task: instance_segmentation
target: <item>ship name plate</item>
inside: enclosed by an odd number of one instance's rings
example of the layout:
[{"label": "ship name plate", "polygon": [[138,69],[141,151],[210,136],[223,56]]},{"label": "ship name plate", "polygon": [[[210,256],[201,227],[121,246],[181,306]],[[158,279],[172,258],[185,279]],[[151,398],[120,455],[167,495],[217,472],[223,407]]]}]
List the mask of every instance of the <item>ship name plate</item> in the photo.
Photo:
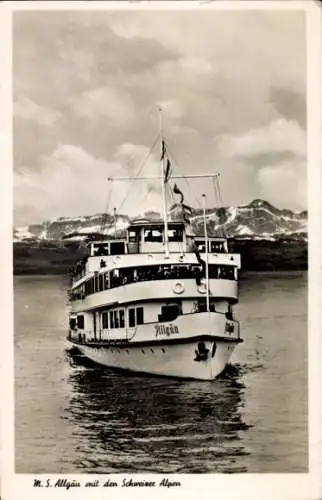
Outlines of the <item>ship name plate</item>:
[{"label": "ship name plate", "polygon": [[164,325],[160,324],[162,325],[154,325],[155,331],[155,335],[156,337],[161,336],[170,336],[174,334],[179,334],[179,329],[177,325],[169,324],[171,325]]}]

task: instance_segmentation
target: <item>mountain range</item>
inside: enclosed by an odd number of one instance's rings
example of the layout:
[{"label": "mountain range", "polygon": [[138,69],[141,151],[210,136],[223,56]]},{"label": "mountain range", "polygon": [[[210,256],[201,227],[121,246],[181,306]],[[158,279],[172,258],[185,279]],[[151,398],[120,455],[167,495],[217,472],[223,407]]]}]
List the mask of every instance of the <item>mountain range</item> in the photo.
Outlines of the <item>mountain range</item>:
[{"label": "mountain range", "polygon": [[[296,212],[286,209],[278,209],[268,202],[260,199],[255,199],[251,203],[234,207],[207,208],[206,213],[208,235],[222,235],[232,238],[248,240],[269,240],[274,241],[286,238],[307,241],[307,211]],[[111,215],[99,213],[99,214],[75,217],[62,217],[37,224],[32,224],[28,226],[14,228],[13,242],[33,242],[47,240],[55,240],[80,241],[103,233],[107,235],[122,234],[130,222],[130,216],[122,214]],[[195,234],[203,234],[203,214],[201,209],[191,209],[190,220]],[[175,205],[169,214],[170,219],[175,219],[182,214],[180,205]],[[160,219],[160,214],[156,212],[145,212],[141,217],[145,219]]]}]

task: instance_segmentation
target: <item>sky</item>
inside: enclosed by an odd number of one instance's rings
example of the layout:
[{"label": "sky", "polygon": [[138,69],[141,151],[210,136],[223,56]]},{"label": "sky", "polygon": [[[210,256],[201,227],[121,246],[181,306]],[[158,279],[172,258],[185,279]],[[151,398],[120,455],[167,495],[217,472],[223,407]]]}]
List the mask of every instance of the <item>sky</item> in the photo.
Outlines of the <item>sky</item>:
[{"label": "sky", "polygon": [[[177,175],[219,172],[223,205],[241,205],[260,197],[281,208],[306,209],[306,95],[305,22],[304,13],[295,11],[191,10],[137,11],[133,6],[132,10],[15,12],[13,24],[14,162],[14,225],[24,225],[63,216],[78,216],[116,210],[133,216],[160,209],[160,182],[107,181],[108,176],[134,176],[141,168],[141,175],[159,176],[159,145],[143,163],[160,132],[158,105],[163,109],[163,131],[170,152],[173,171]],[[208,206],[216,205],[213,184],[200,178],[187,184],[178,182],[185,193],[185,202],[200,207],[202,194],[206,193]]]}]

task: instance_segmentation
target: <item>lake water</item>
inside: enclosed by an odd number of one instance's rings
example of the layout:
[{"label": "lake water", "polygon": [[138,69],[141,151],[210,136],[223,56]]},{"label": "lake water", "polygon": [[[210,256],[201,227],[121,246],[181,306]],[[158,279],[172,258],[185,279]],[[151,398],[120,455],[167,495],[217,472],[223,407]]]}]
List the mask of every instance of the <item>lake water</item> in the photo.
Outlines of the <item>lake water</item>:
[{"label": "lake water", "polygon": [[187,381],[157,377],[126,375],[102,368],[92,369],[74,365],[65,353],[66,307],[65,279],[58,276],[15,276],[15,393],[16,473],[118,473],[153,472],[157,473],[276,472],[306,472],[308,463],[307,424],[307,273],[250,274],[241,281],[238,311],[244,343],[236,347],[229,367],[221,377],[212,382]]}]

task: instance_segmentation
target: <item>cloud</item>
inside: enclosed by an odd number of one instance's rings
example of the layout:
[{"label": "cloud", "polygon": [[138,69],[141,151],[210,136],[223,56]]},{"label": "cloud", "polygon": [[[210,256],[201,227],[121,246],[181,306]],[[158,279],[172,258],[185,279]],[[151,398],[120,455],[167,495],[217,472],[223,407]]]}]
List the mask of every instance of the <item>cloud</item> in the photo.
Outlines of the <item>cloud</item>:
[{"label": "cloud", "polygon": [[130,95],[122,90],[118,90],[114,88],[105,86],[92,89],[81,94],[81,95],[71,99],[71,108],[74,114],[78,117],[86,119],[96,119],[102,116],[112,121],[113,125],[118,127],[129,126],[134,122],[135,116],[135,107],[132,99]]},{"label": "cloud", "polygon": [[16,119],[28,120],[42,126],[51,126],[56,122],[62,117],[62,113],[57,110],[45,106],[41,106],[34,102],[26,96],[22,96],[19,100],[14,103],[14,115]]},{"label": "cloud", "polygon": [[[224,204],[243,203],[260,196],[263,188],[258,176],[260,169],[282,164],[290,154],[296,159],[305,156],[305,20],[304,13],[292,11],[190,10],[138,11],[134,6],[132,10],[80,11],[18,11],[13,16],[13,77],[16,106],[14,124],[14,157],[16,176],[15,203],[22,218],[31,213],[38,219],[49,213],[51,217],[102,210],[106,196],[106,177],[113,172],[132,172],[140,165],[159,132],[158,102],[164,109],[164,133],[182,173],[222,171]],[[151,182],[146,188],[137,186],[147,205],[159,204],[160,188]],[[158,176],[159,166],[158,153],[150,157],[147,168]],[[135,198],[132,188],[126,208],[133,214]],[[193,190],[197,198],[210,186],[204,184]],[[122,190],[116,186],[119,197],[125,195],[126,187],[124,183]],[[75,195],[73,185],[82,195],[81,199]],[[55,199],[53,187],[59,191]]]},{"label": "cloud", "polygon": [[306,206],[307,200],[306,163],[302,160],[286,160],[274,165],[267,166],[259,170],[258,175],[258,179],[261,190],[261,197],[269,200],[274,204],[281,207],[287,207],[296,210],[301,210]]},{"label": "cloud", "polygon": [[[47,157],[43,158],[43,166],[38,172],[25,168],[15,173],[14,187],[15,207],[15,217],[23,223],[28,223],[53,218],[59,214],[67,216],[74,216],[107,211],[111,213],[114,206],[125,213],[136,214],[143,210],[160,208],[160,201],[159,188],[152,191],[147,183],[138,182],[134,190],[132,181],[113,181],[112,185],[108,181],[108,177],[116,177],[133,176],[137,173],[139,161],[143,161],[146,151],[144,146],[127,145],[121,146],[114,162],[108,162],[101,158],[95,158],[83,149],[72,145],[60,145]],[[38,215],[37,220],[30,221],[30,212],[25,215],[24,211],[27,206],[36,206]],[[157,159],[152,157],[152,161],[147,167],[150,175],[156,175]],[[131,158],[133,163],[126,162],[125,158]],[[35,217],[34,210],[31,215]]]},{"label": "cloud", "polygon": [[251,157],[268,153],[289,152],[295,155],[306,156],[306,136],[305,132],[296,121],[288,121],[284,118],[280,118],[271,122],[265,127],[253,129],[243,134],[237,136],[223,135],[217,139],[220,151],[223,157],[230,156]]},{"label": "cloud", "polygon": [[109,22],[109,26],[117,36],[123,39],[157,41],[169,49],[178,53],[180,57],[195,60],[199,59],[213,61],[213,67],[217,74],[229,77],[236,75],[249,81],[250,75],[257,82],[266,83],[271,82],[282,83],[281,87],[293,86],[303,91],[305,84],[305,71],[299,79],[299,70],[305,63],[305,47],[303,43],[305,31],[305,17],[301,11],[246,11],[240,10],[214,11],[188,10],[154,12],[149,11],[138,12],[134,14],[128,12],[114,13]]},{"label": "cloud", "polygon": [[290,120],[297,121],[304,129],[306,126],[306,102],[305,97],[301,93],[293,91],[289,89],[282,88],[272,87],[270,100],[280,114]]}]

